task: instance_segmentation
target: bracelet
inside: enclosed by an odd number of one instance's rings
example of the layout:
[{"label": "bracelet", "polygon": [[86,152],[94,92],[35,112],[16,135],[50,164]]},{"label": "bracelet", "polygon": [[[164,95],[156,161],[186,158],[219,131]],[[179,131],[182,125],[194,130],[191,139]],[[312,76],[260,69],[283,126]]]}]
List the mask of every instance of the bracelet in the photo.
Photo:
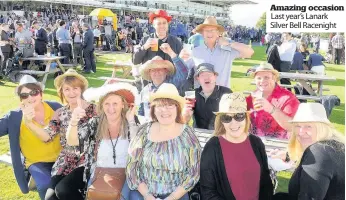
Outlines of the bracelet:
[{"label": "bracelet", "polygon": [[270,113],[271,115],[275,112],[276,108],[274,105],[273,108],[271,112]]}]

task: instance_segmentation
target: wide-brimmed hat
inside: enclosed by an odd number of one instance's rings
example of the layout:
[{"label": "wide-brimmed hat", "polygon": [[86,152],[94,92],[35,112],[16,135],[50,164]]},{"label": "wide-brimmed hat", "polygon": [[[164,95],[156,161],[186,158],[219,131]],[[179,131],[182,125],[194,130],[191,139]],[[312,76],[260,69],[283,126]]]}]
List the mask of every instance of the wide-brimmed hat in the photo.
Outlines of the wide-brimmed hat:
[{"label": "wide-brimmed hat", "polygon": [[224,27],[218,24],[216,18],[213,16],[207,16],[203,23],[203,24],[198,25],[195,29],[196,29],[196,32],[201,33],[204,27],[208,26],[212,26],[218,28],[219,32],[222,33],[225,31]]},{"label": "wide-brimmed hat", "polygon": [[19,87],[30,83],[38,85],[41,89],[43,92],[44,88],[44,85],[36,80],[35,78],[29,75],[24,75],[20,80],[19,85],[16,87],[15,92],[17,95],[18,93],[18,91]]},{"label": "wide-brimmed hat", "polygon": [[168,75],[173,75],[175,72],[175,68],[173,64],[169,61],[167,60],[163,60],[160,56],[156,56],[149,60],[141,66],[141,75],[144,80],[151,81],[151,78],[149,74],[149,70],[152,69],[160,69],[164,68],[168,70]]},{"label": "wide-brimmed hat", "polygon": [[149,99],[150,103],[154,101],[155,99],[159,99],[164,98],[171,99],[176,101],[180,104],[181,108],[183,108],[186,100],[182,97],[180,96],[178,91],[175,85],[168,83],[163,83],[158,89],[155,93],[151,94]]},{"label": "wide-brimmed hat", "polygon": [[265,62],[261,62],[259,66],[256,68],[255,72],[254,72],[250,75],[253,77],[255,77],[258,72],[272,72],[278,79],[280,75],[278,71],[274,69],[272,65],[269,63]]},{"label": "wide-brimmed hat", "polygon": [[72,76],[80,80],[84,83],[86,89],[88,87],[88,83],[87,79],[83,76],[79,74],[73,69],[68,69],[65,73],[55,78],[54,83],[54,85],[56,89],[60,88],[60,87],[62,83],[65,78],[65,77]]},{"label": "wide-brimmed hat", "polygon": [[215,71],[214,67],[215,66],[209,63],[202,63],[198,65],[196,71],[195,75],[193,76],[197,77],[200,73],[205,72],[210,72],[216,74],[214,75],[218,75],[219,74]]},{"label": "wide-brimmed hat", "polygon": [[327,117],[326,111],[323,105],[319,103],[301,103],[299,106],[297,111],[294,117],[290,122],[289,120],[290,123],[309,122],[319,122],[329,124],[331,124]]},{"label": "wide-brimmed hat", "polygon": [[219,105],[219,109],[218,112],[214,112],[214,114],[218,115],[219,114],[230,114],[243,113],[247,112],[247,105],[245,96],[242,93],[238,92],[233,92],[235,93],[228,94],[224,94],[221,98]]},{"label": "wide-brimmed hat", "polygon": [[139,104],[138,99],[138,91],[136,87],[128,83],[110,83],[112,84],[107,84],[97,88],[90,88],[86,90],[83,94],[84,99],[89,102],[99,102],[101,98],[112,92],[124,98],[128,104],[134,104],[138,105]]},{"label": "wide-brimmed hat", "polygon": [[149,23],[152,23],[155,18],[160,17],[165,18],[169,24],[170,20],[171,22],[172,17],[168,15],[166,11],[164,10],[157,10],[157,11],[149,13]]}]

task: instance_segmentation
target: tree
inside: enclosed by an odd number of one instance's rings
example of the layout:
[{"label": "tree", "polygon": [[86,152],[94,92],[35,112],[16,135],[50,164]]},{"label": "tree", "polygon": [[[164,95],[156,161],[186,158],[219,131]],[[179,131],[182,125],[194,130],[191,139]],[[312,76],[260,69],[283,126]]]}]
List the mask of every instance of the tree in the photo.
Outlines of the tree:
[{"label": "tree", "polygon": [[257,22],[256,25],[256,27],[262,29],[264,32],[266,29],[266,12],[264,12]]}]

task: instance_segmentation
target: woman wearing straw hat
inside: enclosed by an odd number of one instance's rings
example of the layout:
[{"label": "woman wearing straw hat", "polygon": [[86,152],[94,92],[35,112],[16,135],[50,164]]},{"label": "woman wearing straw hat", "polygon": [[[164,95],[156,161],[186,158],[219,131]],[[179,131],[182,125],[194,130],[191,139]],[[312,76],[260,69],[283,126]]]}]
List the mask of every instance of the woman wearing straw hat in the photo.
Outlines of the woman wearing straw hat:
[{"label": "woman wearing straw hat", "polygon": [[[138,91],[135,87],[127,83],[117,83],[113,84],[107,84],[98,88],[91,88],[85,91],[83,95],[88,102],[94,101],[98,102],[98,110],[99,116],[94,117],[77,130],[77,127],[70,126],[67,133],[67,143],[72,146],[79,146],[79,141],[84,140],[88,140],[89,146],[84,146],[84,150],[87,164],[86,164],[83,177],[85,184],[91,179],[92,185],[99,178],[100,173],[109,171],[110,175],[119,174],[120,181],[122,181],[120,189],[120,184],[110,185],[114,187],[102,188],[106,193],[109,188],[108,195],[112,192],[121,191],[123,184],[124,186],[122,196],[128,199],[129,191],[127,184],[124,185],[125,179],[125,170],[127,162],[129,141],[134,138],[138,128],[136,123],[134,114],[136,110],[135,101],[138,100]],[[78,121],[78,114],[79,110],[75,110],[73,114],[72,121]],[[115,199],[120,193],[114,193],[112,199]],[[87,193],[91,197],[93,193]],[[93,173],[97,174],[90,178]]]},{"label": "woman wearing straw hat", "polygon": [[229,200],[242,199],[248,199],[271,200],[273,193],[273,185],[271,179],[264,145],[260,138],[252,134],[249,134],[250,120],[247,111],[247,107],[245,98],[242,93],[226,94],[222,96],[219,106],[219,111],[215,113],[216,115],[214,136],[207,143],[204,148],[201,159],[200,180],[202,199],[225,199]]},{"label": "woman wearing straw hat", "polygon": [[263,62],[256,68],[256,71],[252,75],[255,81],[257,89],[249,96],[247,98],[248,109],[252,111],[251,116],[251,126],[250,133],[260,136],[265,136],[283,139],[288,139],[289,135],[287,131],[291,130],[291,124],[287,122],[293,119],[299,105],[299,101],[295,95],[286,89],[278,85],[277,83],[279,76],[279,72],[273,68],[271,64]]},{"label": "woman wearing straw hat", "polygon": [[232,63],[234,59],[239,57],[244,58],[250,58],[254,52],[252,48],[247,45],[240,43],[234,42],[230,42],[225,38],[219,36],[226,30],[222,26],[218,24],[216,18],[212,16],[208,16],[203,23],[196,27],[196,32],[203,35],[204,43],[197,47],[192,49],[192,57],[195,68],[195,72],[197,66],[202,63],[209,63],[215,65],[215,70],[219,75],[217,81],[217,85],[219,85],[230,88],[230,82]]},{"label": "woman wearing straw hat", "polygon": [[146,116],[145,109],[146,107],[149,108],[148,105],[149,96],[153,93],[159,88],[162,83],[171,83],[176,86],[178,90],[182,88],[182,85],[186,79],[187,75],[187,69],[181,60],[173,64],[167,60],[163,60],[160,56],[155,56],[154,58],[148,61],[142,66],[141,71],[141,75],[143,79],[151,82],[143,88],[141,92],[141,104],[138,113],[142,116]]},{"label": "woman wearing straw hat", "polygon": [[325,109],[322,104],[316,103],[301,103],[297,112],[292,121],[293,131],[288,144],[288,151],[290,159],[297,162],[298,165],[290,180],[288,190],[289,194],[284,194],[280,193],[275,195],[275,199],[285,200],[286,199],[310,199],[337,200],[345,199],[345,138],[333,128],[327,117]]},{"label": "woman wearing straw hat", "polygon": [[[49,141],[57,135],[60,135],[60,142],[63,148],[59,156],[52,169],[52,177],[49,189],[47,191],[45,199],[83,199],[82,195],[77,189],[84,189],[83,181],[76,181],[77,177],[82,177],[83,175],[85,163],[85,159],[83,147],[89,145],[88,141],[84,141],[77,147],[68,145],[66,141],[66,132],[69,125],[80,127],[96,114],[96,105],[87,103],[82,97],[82,93],[88,88],[88,82],[85,77],[79,74],[74,69],[70,69],[63,74],[59,76],[54,80],[54,84],[58,91],[58,95],[63,103],[67,104],[56,111],[48,126],[44,129],[32,123],[28,124],[28,127],[38,135],[43,141]],[[71,121],[72,113],[76,109],[81,111],[78,117],[82,119],[78,121]]]},{"label": "woman wearing straw hat", "polygon": [[[16,179],[22,193],[28,193],[29,191],[27,179],[24,170],[26,168],[35,182],[37,190],[41,199],[42,200],[44,199],[51,177],[51,173],[52,167],[58,156],[61,150],[59,136],[54,137],[50,142],[47,142],[28,127],[28,124],[33,123],[42,128],[49,123],[57,109],[61,108],[61,104],[55,102],[42,100],[43,89],[43,85],[36,80],[32,76],[26,75],[21,78],[19,85],[16,87],[16,93],[21,101],[20,109],[11,111],[0,119],[0,136],[4,136],[8,133],[10,144],[10,149],[13,167]],[[21,159],[21,158],[21,153],[25,159],[24,164]]]},{"label": "woman wearing straw hat", "polygon": [[151,109],[150,111],[153,122],[147,123],[140,127],[136,137],[131,141],[129,149],[129,160],[127,169],[128,182],[130,189],[135,190],[130,192],[130,200],[135,199],[144,199],[148,200],[161,199],[180,199],[189,200],[187,192],[192,189],[199,179],[199,169],[201,148],[192,128],[184,124],[182,120],[181,113],[182,108],[186,100],[179,95],[175,86],[168,83],[163,83],[160,87],[157,92],[150,96]]}]

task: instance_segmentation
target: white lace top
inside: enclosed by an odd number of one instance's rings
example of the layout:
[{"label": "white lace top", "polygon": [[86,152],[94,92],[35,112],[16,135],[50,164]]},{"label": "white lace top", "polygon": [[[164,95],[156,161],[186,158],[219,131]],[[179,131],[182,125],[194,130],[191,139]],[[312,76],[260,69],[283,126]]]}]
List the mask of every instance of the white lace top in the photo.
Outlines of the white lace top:
[{"label": "white lace top", "polygon": [[[124,139],[120,137],[116,145],[116,164],[114,165],[113,155],[112,144],[110,140],[101,140],[97,155],[97,167],[116,168],[126,168],[128,152],[129,142],[127,138]],[[116,143],[116,139],[112,139],[114,145]]]}]

